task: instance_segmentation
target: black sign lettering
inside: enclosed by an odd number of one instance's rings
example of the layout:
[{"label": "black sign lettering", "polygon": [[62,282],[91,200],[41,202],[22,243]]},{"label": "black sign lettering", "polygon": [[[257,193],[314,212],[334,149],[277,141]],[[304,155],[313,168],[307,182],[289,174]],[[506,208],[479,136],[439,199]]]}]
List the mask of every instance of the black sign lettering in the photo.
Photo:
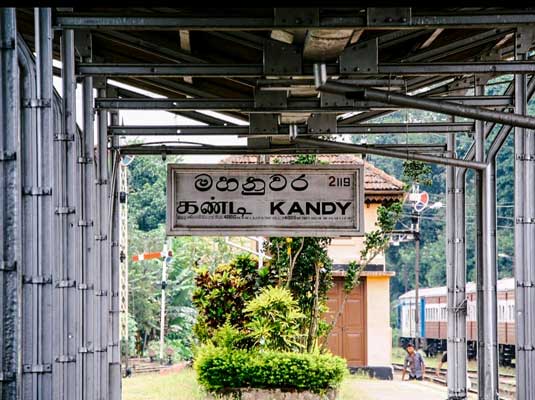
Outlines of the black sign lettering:
[{"label": "black sign lettering", "polygon": [[275,215],[275,212],[278,212],[280,216],[281,215],[285,215],[285,214],[281,208],[282,204],[283,206],[285,202],[283,201],[279,201],[281,202],[271,202],[270,205],[270,213],[271,215]]},{"label": "black sign lettering", "polygon": [[336,202],[336,203],[340,209],[342,213],[342,215],[346,215],[345,213],[348,208],[351,204],[351,202],[347,202],[343,204],[344,203],[338,202]]},{"label": "black sign lettering", "polygon": [[280,174],[275,174],[270,177],[271,181],[269,185],[270,189],[274,191],[281,191],[286,187],[287,183],[287,178]]},{"label": "black sign lettering", "polygon": [[308,187],[308,180],[304,179],[306,175],[305,174],[301,174],[300,176],[294,179],[291,183],[291,187],[296,191],[303,191],[307,189]]},{"label": "black sign lettering", "polygon": [[336,204],[332,202],[323,202],[322,205],[322,215],[330,215],[335,214],[336,210]]},{"label": "black sign lettering", "polygon": [[207,174],[200,174],[195,177],[195,182],[194,184],[196,189],[202,192],[210,190],[212,186],[213,182],[211,176]]},{"label": "black sign lettering", "polygon": [[265,181],[259,178],[252,177],[248,177],[245,181],[247,182],[242,185],[242,194],[245,195],[264,195],[265,193]]},{"label": "black sign lettering", "polygon": [[304,212],[299,203],[300,202],[294,202],[290,208],[289,209],[287,214],[290,215],[296,214],[303,215],[304,215]]},{"label": "black sign lettering", "polygon": [[235,178],[220,177],[216,185],[216,188],[220,191],[225,191],[232,192],[236,190],[239,186],[239,181]]}]

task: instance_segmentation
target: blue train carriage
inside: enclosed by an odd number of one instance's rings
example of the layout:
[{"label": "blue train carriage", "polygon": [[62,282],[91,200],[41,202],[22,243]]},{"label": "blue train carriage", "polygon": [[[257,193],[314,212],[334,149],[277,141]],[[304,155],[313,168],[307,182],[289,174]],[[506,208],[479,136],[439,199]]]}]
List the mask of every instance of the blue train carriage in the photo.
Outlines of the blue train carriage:
[{"label": "blue train carriage", "polygon": [[[428,356],[432,356],[447,350],[447,287],[424,288],[419,290],[419,306],[420,312],[419,341],[420,345]],[[514,284],[514,278],[506,278],[498,281],[497,289],[498,293],[498,337],[500,360],[500,365],[512,365],[515,355]],[[409,342],[415,342],[415,325],[414,320],[415,298],[415,292],[412,290],[399,297],[398,312],[399,346],[404,346]],[[466,287],[467,307],[467,337],[468,357],[473,360],[477,355],[476,291],[475,283],[469,282]]]}]

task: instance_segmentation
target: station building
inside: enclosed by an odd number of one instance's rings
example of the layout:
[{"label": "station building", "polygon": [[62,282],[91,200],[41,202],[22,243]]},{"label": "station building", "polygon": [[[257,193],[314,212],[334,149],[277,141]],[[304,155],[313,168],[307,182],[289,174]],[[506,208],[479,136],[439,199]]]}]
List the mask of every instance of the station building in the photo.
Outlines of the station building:
[{"label": "station building", "polygon": [[[364,369],[377,378],[392,379],[391,355],[392,351],[392,330],[390,326],[390,278],[396,274],[392,271],[388,271],[384,253],[379,253],[361,274],[359,285],[350,293],[342,314],[329,338],[328,346],[332,352],[345,358],[351,370]],[[318,161],[334,165],[364,165],[364,187],[365,191],[364,208],[364,220],[366,233],[376,229],[378,207],[383,204],[402,199],[404,195],[404,183],[356,155],[319,155]],[[350,262],[358,260],[363,247],[364,237],[341,237],[333,239],[328,250],[329,255],[333,261],[333,270],[334,284],[328,295],[327,303],[330,310],[325,317],[331,320],[339,311],[345,295],[343,288],[345,275]],[[221,161],[226,164],[254,164],[259,162],[258,156],[231,156]],[[294,160],[294,156],[284,155],[276,155],[277,164],[289,164]]]}]

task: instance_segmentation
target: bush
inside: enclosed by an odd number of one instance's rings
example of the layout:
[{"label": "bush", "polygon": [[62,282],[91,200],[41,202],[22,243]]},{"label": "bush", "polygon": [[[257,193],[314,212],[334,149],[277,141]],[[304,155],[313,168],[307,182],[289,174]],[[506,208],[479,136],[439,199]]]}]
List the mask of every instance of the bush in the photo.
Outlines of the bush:
[{"label": "bush", "polygon": [[201,342],[206,342],[212,335],[214,331],[228,322],[235,327],[242,328],[247,321],[243,311],[246,302],[253,298],[257,288],[258,274],[258,260],[248,255],[240,255],[229,264],[219,265],[212,274],[206,269],[197,271],[197,275],[195,280],[196,286],[192,297],[193,303],[198,311],[198,319],[193,331]]},{"label": "bush", "polygon": [[199,349],[194,366],[197,373],[199,383],[208,391],[216,392],[227,389],[251,387],[268,389],[273,388],[279,388],[287,390],[308,390],[318,393],[339,386],[346,373],[346,361],[339,357],[327,354],[308,354],[272,351],[262,352],[258,351],[236,350],[210,345],[206,345]]},{"label": "bush", "polygon": [[299,322],[305,317],[299,310],[297,302],[293,298],[291,292],[287,289],[275,287],[271,287],[262,290],[260,294],[248,303],[244,311],[250,320],[246,325],[249,331],[248,335],[259,348],[265,348],[271,350],[286,351],[297,350],[302,348],[300,341]]}]

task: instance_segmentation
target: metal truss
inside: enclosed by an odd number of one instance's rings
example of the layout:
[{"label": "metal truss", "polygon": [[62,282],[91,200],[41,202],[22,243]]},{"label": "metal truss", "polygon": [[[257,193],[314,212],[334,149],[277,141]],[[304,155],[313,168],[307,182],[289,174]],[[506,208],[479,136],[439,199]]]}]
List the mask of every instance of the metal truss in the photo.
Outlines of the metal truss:
[{"label": "metal truss", "polygon": [[[201,126],[185,126],[177,125],[175,126],[108,126],[108,133],[111,135],[128,136],[152,136],[156,135],[163,136],[222,136],[227,135],[250,136],[255,135],[254,129],[249,126],[237,127]],[[434,133],[461,132],[472,132],[474,129],[474,124],[460,122],[442,123],[415,123],[399,124],[395,123],[375,124],[343,125],[337,125],[335,133],[339,135],[380,134]],[[279,124],[276,133],[269,133],[270,136],[288,136],[290,132],[290,125]],[[317,135],[317,132],[309,132],[307,125],[296,125],[297,135]]]},{"label": "metal truss", "polygon": [[506,9],[497,10],[491,13],[465,11],[461,14],[442,15],[419,13],[417,9],[405,8],[369,8],[362,12],[357,9],[340,11],[330,15],[322,15],[319,8],[299,9],[294,10],[275,8],[272,15],[263,17],[245,16],[209,16],[205,14],[196,16],[158,17],[148,15],[127,17],[123,15],[106,15],[76,16],[60,14],[55,18],[55,29],[80,29],[149,30],[165,29],[176,30],[180,29],[189,30],[273,30],[289,28],[312,29],[357,29],[361,28],[374,29],[470,28],[474,29],[501,26],[515,26],[535,23],[534,15],[523,10],[513,11]]},{"label": "metal truss", "polygon": [[[95,63],[87,64],[78,64],[77,73],[81,75],[116,77],[141,77],[145,76],[158,77],[225,77],[248,78],[259,78],[270,74],[263,64],[244,65],[234,64],[125,64],[99,64]],[[535,73],[535,65],[528,61],[504,61],[484,62],[475,62],[398,63],[378,63],[372,74],[382,76],[401,76],[444,75],[442,76],[465,74],[509,74],[513,73],[530,74]],[[373,71],[366,69],[345,71],[335,64],[330,64],[325,66],[328,74],[346,77],[368,75]],[[285,75],[303,78],[314,78],[313,64],[303,65],[301,70],[294,72],[289,72]]]},{"label": "metal truss", "polygon": [[[229,10],[223,16],[210,10],[180,9],[142,13],[121,9],[107,11],[88,9],[80,13],[37,8],[30,22],[23,10],[18,41],[14,9],[0,9],[0,218],[3,223],[0,229],[0,397],[11,400],[23,396],[47,399],[104,400],[120,398],[119,337],[126,334],[127,284],[125,228],[119,216],[124,210],[124,168],[118,166],[120,155],[215,154],[369,154],[434,163],[447,166],[447,203],[448,358],[453,366],[448,372],[448,399],[466,399],[466,296],[465,180],[468,169],[475,170],[477,191],[476,224],[480,399],[498,399],[497,379],[495,157],[511,131],[515,130],[515,264],[517,319],[517,399],[535,399],[533,376],[535,361],[535,262],[529,248],[535,237],[535,133],[535,118],[528,115],[527,103],[535,88],[535,65],[527,56],[534,43],[534,9],[444,9],[439,12],[416,8],[330,8]],[[208,124],[204,126],[121,126],[118,111],[123,110],[165,110]],[[332,140],[338,135],[443,133],[444,141],[436,144],[365,145]],[[336,51],[330,48],[325,60],[315,34],[285,44],[260,31],[305,30],[354,31],[336,38]],[[453,116],[449,122],[393,124],[368,122],[373,118],[410,107]],[[198,41],[213,45],[198,49],[178,48],[153,39],[149,31],[194,31]],[[247,138],[247,146],[212,146],[188,142],[180,137],[227,135]],[[489,79],[515,73],[515,81],[502,96],[484,96],[484,89]],[[169,141],[121,146],[119,136],[170,136]],[[83,129],[76,127],[76,80],[82,85]],[[474,142],[464,156],[457,155],[457,136],[469,133]],[[112,85],[111,79],[164,96],[156,99]],[[52,91],[52,73],[62,76],[63,99]],[[248,126],[237,126],[224,120],[226,115],[250,122]],[[53,69],[52,58],[61,55],[62,69]],[[224,117],[201,113],[208,110],[224,113]],[[485,140],[498,130],[489,147]],[[213,43],[227,43],[221,50]],[[234,47],[242,49],[234,59]],[[471,118],[461,123],[456,117]]]},{"label": "metal truss", "polygon": [[[238,111],[247,113],[292,112],[298,112],[319,113],[324,112],[337,113],[374,109],[385,109],[389,110],[413,107],[413,105],[404,105],[394,104],[390,98],[386,101],[359,101],[350,99],[343,102],[335,100],[330,102],[326,95],[323,101],[319,99],[310,99],[288,98],[279,96],[262,103],[254,99],[119,99],[97,98],[95,102],[96,109],[137,110],[155,110],[178,111],[208,110],[227,111]],[[513,99],[509,96],[440,96],[442,97],[431,97],[438,102],[448,102],[475,106],[496,107],[511,105]],[[378,92],[367,91],[367,95]]]}]

